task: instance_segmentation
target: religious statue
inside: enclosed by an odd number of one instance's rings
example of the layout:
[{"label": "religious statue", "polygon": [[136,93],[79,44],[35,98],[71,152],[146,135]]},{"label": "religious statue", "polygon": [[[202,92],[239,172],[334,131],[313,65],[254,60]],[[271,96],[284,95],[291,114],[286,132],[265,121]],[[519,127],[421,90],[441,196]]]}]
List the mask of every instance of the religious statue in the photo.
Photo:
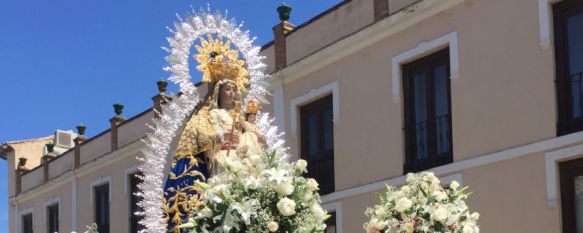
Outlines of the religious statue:
[{"label": "religious statue", "polygon": [[259,154],[260,156],[263,152],[263,146],[261,142],[264,140],[263,136],[257,127],[255,123],[256,123],[257,115],[261,107],[259,102],[255,99],[249,99],[246,104],[245,113],[245,121],[243,125],[244,132],[240,138],[240,144],[243,149],[248,153]]},{"label": "religious statue", "polygon": [[182,232],[176,227],[187,221],[192,210],[200,205],[197,197],[202,191],[195,185],[196,181],[205,182],[209,177],[222,171],[221,163],[222,159],[228,156],[237,156],[238,152],[252,151],[257,154],[262,150],[259,141],[261,135],[253,123],[248,122],[245,118],[254,119],[259,107],[259,103],[253,100],[249,103],[246,117],[242,113],[242,95],[246,90],[248,71],[244,66],[245,61],[238,59],[238,52],[232,49],[229,41],[224,42],[221,37],[214,39],[209,33],[207,41],[202,37],[200,45],[195,47],[198,53],[195,57],[198,63],[197,69],[203,73],[202,82],[208,83],[211,88],[203,103],[196,107],[192,115],[188,119],[180,137],[175,156],[171,165],[171,170],[164,188],[164,211],[166,219],[168,232],[177,233]]}]

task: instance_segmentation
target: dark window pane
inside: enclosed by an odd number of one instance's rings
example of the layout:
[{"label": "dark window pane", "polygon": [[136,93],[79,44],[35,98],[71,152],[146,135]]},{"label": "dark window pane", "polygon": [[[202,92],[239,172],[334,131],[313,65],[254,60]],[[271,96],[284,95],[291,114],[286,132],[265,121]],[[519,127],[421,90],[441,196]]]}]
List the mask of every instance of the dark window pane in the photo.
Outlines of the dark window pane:
[{"label": "dark window pane", "polygon": [[22,217],[22,223],[23,233],[33,233],[33,219],[32,214],[27,214]]},{"label": "dark window pane", "polygon": [[405,104],[405,128],[406,159],[404,173],[421,171],[451,162],[452,158],[451,125],[450,89],[449,72],[449,49],[447,48],[427,56],[419,59],[403,66],[403,81]]},{"label": "dark window pane", "polygon": [[95,188],[95,222],[97,225],[100,233],[109,233],[109,226],[110,220],[109,218],[110,214],[109,207],[110,209],[109,202],[109,185],[107,184]]},{"label": "dark window pane", "polygon": [[427,100],[426,91],[427,93],[426,85],[427,81],[424,73],[422,73],[414,76],[413,80],[414,86],[415,125],[416,147],[416,158],[420,160],[424,159],[428,157],[427,134]]},{"label": "dark window pane", "polygon": [[427,121],[427,100],[426,91],[427,93],[426,84],[426,77],[424,73],[414,75],[414,90],[415,122],[419,123]]},{"label": "dark window pane", "polygon": [[567,18],[567,34],[569,61],[569,74],[571,77],[571,89],[572,111],[572,118],[578,118],[583,116],[583,84],[582,80],[583,64],[583,13],[581,13]]},{"label": "dark window pane", "polygon": [[47,208],[48,217],[47,215],[48,227],[48,233],[60,232],[59,231],[59,217],[58,219],[59,213],[59,206],[57,205],[53,205]]},{"label": "dark window pane", "polygon": [[449,152],[450,148],[449,143],[450,134],[449,129],[450,129],[449,122],[449,100],[448,95],[449,79],[446,65],[443,65],[436,68],[434,72],[434,85],[435,113],[436,141],[437,139],[436,145],[437,155],[440,155],[444,153]]},{"label": "dark window pane", "polygon": [[434,76],[435,84],[434,91],[435,97],[434,95],[435,101],[435,113],[437,117],[449,114],[448,86],[448,76],[447,67],[444,65],[437,67],[434,71]]},{"label": "dark window pane", "polygon": [[568,47],[570,74],[572,75],[578,73],[583,72],[583,13],[581,13],[567,18]]},{"label": "dark window pane", "polygon": [[578,176],[574,178],[575,196],[575,219],[577,230],[577,232],[583,232],[583,176]]},{"label": "dark window pane", "polygon": [[319,150],[318,133],[319,129],[318,124],[319,119],[318,115],[314,114],[313,114],[306,116],[308,117],[307,122],[307,128],[308,132],[307,139],[309,143],[308,150],[309,155],[313,155],[317,154]]},{"label": "dark window pane", "polygon": [[578,118],[583,116],[583,80],[582,82],[583,76],[583,71],[582,73],[581,73],[571,76],[571,89],[572,111],[572,118]]},{"label": "dark window pane", "polygon": [[570,160],[559,163],[559,172],[561,195],[562,228],[562,233],[578,233],[583,232],[583,158],[577,158],[579,159]]},{"label": "dark window pane", "polygon": [[556,70],[556,86],[558,113],[558,125],[557,133],[559,136],[583,130],[583,30],[583,1],[577,0],[563,0],[553,5],[554,19]]},{"label": "dark window pane", "polygon": [[333,132],[333,124],[332,119],[333,117],[332,96],[328,96],[307,105],[302,106],[300,110],[301,114],[300,118],[301,124],[301,157],[308,161],[308,171],[307,176],[316,179],[320,185],[320,194],[326,194],[334,191],[334,163]]},{"label": "dark window pane", "polygon": [[332,109],[328,109],[323,112],[322,120],[323,126],[323,150],[328,150],[333,149],[333,113]]}]

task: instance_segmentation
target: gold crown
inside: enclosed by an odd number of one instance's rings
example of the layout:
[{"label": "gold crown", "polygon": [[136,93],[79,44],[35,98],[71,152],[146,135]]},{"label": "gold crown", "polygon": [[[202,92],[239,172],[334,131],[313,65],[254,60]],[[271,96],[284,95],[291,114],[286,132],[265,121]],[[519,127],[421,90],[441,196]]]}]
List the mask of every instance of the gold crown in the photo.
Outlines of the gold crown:
[{"label": "gold crown", "polygon": [[261,108],[261,106],[258,100],[254,99],[249,99],[246,106],[245,113],[256,114],[258,113]]},{"label": "gold crown", "polygon": [[211,80],[216,81],[224,79],[235,81],[239,74],[240,69],[236,66],[229,63],[221,62],[211,61],[207,64],[208,68],[208,71],[211,78]]},{"label": "gold crown", "polygon": [[249,82],[247,78],[248,72],[244,65],[246,61],[238,59],[238,53],[236,50],[232,50],[230,41],[223,42],[222,37],[214,39],[211,34],[207,34],[208,41],[201,37],[201,45],[196,47],[198,53],[194,57],[198,63],[197,70],[203,72],[202,82],[213,83],[223,80],[229,80],[235,82],[240,92],[246,92],[246,86]]}]

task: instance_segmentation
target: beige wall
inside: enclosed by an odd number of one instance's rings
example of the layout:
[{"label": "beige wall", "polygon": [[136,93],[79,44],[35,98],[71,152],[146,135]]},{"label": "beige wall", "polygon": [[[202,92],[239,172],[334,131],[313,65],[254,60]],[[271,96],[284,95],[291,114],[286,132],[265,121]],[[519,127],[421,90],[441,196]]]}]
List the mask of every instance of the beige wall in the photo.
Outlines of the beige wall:
[{"label": "beige wall", "polygon": [[78,181],[78,206],[79,210],[78,215],[78,226],[82,228],[94,222],[94,205],[90,199],[93,191],[91,184],[101,179],[107,178],[111,178],[110,189],[111,194],[110,201],[110,225],[112,232],[124,232],[129,231],[129,224],[128,222],[130,217],[129,206],[129,189],[126,189],[127,181],[124,171],[136,165],[137,161],[135,158],[137,154],[127,155],[127,158],[105,167],[80,177]]},{"label": "beige wall", "polygon": [[[522,232],[526,233],[539,232],[561,232],[560,201],[547,201],[546,182],[548,177],[545,171],[545,152],[524,154],[519,157],[485,165],[470,168],[457,173],[463,182],[463,186],[469,186],[473,194],[467,202],[471,209],[480,213],[479,223],[483,232]],[[366,208],[374,205],[379,202],[374,192],[382,192],[382,188],[373,191],[340,199],[342,210],[343,232],[363,232],[362,225],[367,219],[364,215]],[[571,158],[582,157],[582,153]]]},{"label": "beige wall", "polygon": [[[46,228],[47,224],[46,219],[47,218],[46,209],[48,203],[53,203],[57,199],[59,204],[60,224],[60,232],[71,232],[70,224],[71,214],[71,188],[70,183],[60,186],[59,188],[43,189],[42,194],[29,201],[19,203],[18,208],[21,212],[30,208],[34,208],[33,217],[33,222],[34,232],[47,232]],[[15,221],[11,219],[11,232],[16,232],[12,225]],[[22,224],[20,218],[18,223]]]},{"label": "beige wall", "polygon": [[287,63],[291,64],[300,59],[312,53],[369,24],[373,22],[373,1],[367,0],[350,1],[309,24],[297,29],[286,38],[287,54]]},{"label": "beige wall", "polygon": [[[33,219],[35,232],[45,232],[47,225],[45,219],[46,205],[47,200],[60,199],[60,232],[85,231],[85,226],[94,222],[94,209],[91,201],[93,186],[106,182],[110,184],[111,195],[110,206],[110,218],[112,232],[129,232],[129,191],[126,176],[136,172],[138,162],[136,158],[143,146],[139,139],[145,136],[146,128],[145,124],[151,122],[154,112],[148,111],[118,128],[119,141],[119,149],[111,153],[111,141],[110,132],[106,132],[98,137],[88,141],[81,146],[81,167],[72,171],[74,160],[74,150],[69,151],[49,163],[49,180],[46,184],[43,180],[43,168],[39,167],[22,176],[22,192],[15,196],[11,194],[10,217],[10,232],[17,232],[17,222],[20,222],[20,213],[32,207],[34,208]],[[77,228],[73,229],[73,222],[75,218]],[[77,203],[75,211],[72,203]],[[9,156],[11,160],[18,156]],[[14,178],[14,170],[10,173]],[[72,217],[76,210],[76,217]],[[74,192],[77,200],[73,198]],[[11,187],[16,184],[11,183]]]},{"label": "beige wall", "polygon": [[129,121],[125,124],[121,125],[118,130],[119,131],[118,136],[118,141],[119,145],[125,145],[144,136],[147,129],[146,124],[153,125],[151,120],[154,116],[154,112],[149,110],[146,114],[134,120]]},{"label": "beige wall", "polygon": [[480,212],[480,224],[482,232],[507,232],[509,228],[514,232],[561,232],[560,217],[560,207],[556,204],[547,204],[546,179],[544,153],[537,153],[506,161],[475,168],[462,172],[464,185],[468,185],[474,193],[469,200],[468,205],[476,211]]},{"label": "beige wall", "polygon": [[82,156],[81,157],[81,164],[85,163],[105,154],[111,151],[111,136],[109,131],[102,134],[95,138],[92,138],[90,142],[84,143],[80,146]]},{"label": "beige wall", "polygon": [[265,57],[265,59],[263,59],[263,61],[267,66],[266,70],[265,71],[267,74],[272,73],[275,69],[274,51],[274,47],[275,46],[271,45],[262,50],[260,53],[260,55]]},{"label": "beige wall", "polygon": [[[138,147],[124,154],[114,153],[104,157],[84,166],[75,174],[69,172],[58,178],[52,180],[48,183],[42,186],[37,187],[16,197],[19,211],[23,211],[34,206],[34,228],[35,232],[46,232],[45,212],[46,210],[45,202],[58,198],[60,199],[60,211],[61,215],[60,224],[60,228],[61,232],[70,232],[72,227],[73,204],[74,200],[72,196],[74,179],[77,179],[76,190],[77,199],[76,203],[77,207],[77,231],[85,230],[85,226],[94,223],[94,204],[92,203],[93,191],[93,187],[102,184],[109,183],[111,192],[110,207],[110,220],[112,232],[125,232],[129,231],[129,220],[130,216],[129,205],[129,181],[125,175],[133,174],[136,170],[138,151],[142,147]],[[14,218],[10,223],[14,223]]]},{"label": "beige wall", "polygon": [[52,179],[74,168],[74,152],[75,151],[71,150],[54,160],[49,163],[49,179]]},{"label": "beige wall", "polygon": [[[455,31],[458,36],[460,78],[451,82],[454,162],[555,136],[555,106],[552,51],[540,49],[538,45],[538,10],[536,1],[522,0],[511,1],[493,0],[489,1],[467,1],[385,39],[285,85],[285,105],[286,127],[291,127],[290,106],[291,100],[314,89],[335,81],[339,82],[340,121],[336,122],[334,129],[336,177],[336,189],[342,189],[381,180],[403,174],[403,106],[402,97],[396,102],[391,99],[391,59],[404,51],[415,48],[418,44],[429,41]],[[298,136],[288,134],[288,141],[294,153],[298,153]],[[365,172],[358,174],[347,174],[338,171],[347,165]],[[493,18],[491,12],[497,12]]]}]

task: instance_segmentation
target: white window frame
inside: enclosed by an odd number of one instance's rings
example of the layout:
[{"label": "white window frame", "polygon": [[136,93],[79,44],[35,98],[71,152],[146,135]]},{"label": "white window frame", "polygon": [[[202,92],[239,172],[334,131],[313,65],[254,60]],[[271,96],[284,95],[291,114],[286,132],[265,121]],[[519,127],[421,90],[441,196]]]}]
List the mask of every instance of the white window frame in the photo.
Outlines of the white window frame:
[{"label": "white window frame", "polygon": [[277,80],[273,82],[271,87],[273,91],[273,111],[275,119],[275,124],[278,128],[278,129],[283,131],[285,128],[285,113],[284,94],[283,81],[280,81],[284,78],[278,78]]},{"label": "white window frame", "polygon": [[341,233],[343,232],[342,221],[342,204],[340,201],[336,202],[335,202],[323,205],[322,208],[329,212],[335,212],[336,216],[336,233]]},{"label": "white window frame", "polygon": [[545,162],[546,178],[547,200],[548,205],[556,205],[558,196],[560,192],[559,171],[558,167],[559,163],[580,158],[583,157],[583,144],[579,145],[573,146],[557,150],[552,151],[545,153]]},{"label": "white window frame", "polygon": [[30,207],[23,210],[19,210],[19,219],[17,229],[18,229],[17,232],[22,233],[22,220],[23,216],[30,214],[32,215],[32,228],[34,233],[35,229],[35,218],[34,214],[35,210],[34,207]]},{"label": "white window frame", "polygon": [[444,48],[449,47],[450,79],[455,80],[459,80],[459,60],[458,43],[457,32],[454,31],[428,42],[423,42],[419,44],[415,48],[408,50],[393,57],[391,61],[392,77],[392,97],[394,102],[399,102],[401,95],[402,65],[423,57]]},{"label": "white window frame", "polygon": [[552,5],[562,0],[538,0],[539,28],[539,45],[541,49],[546,50],[550,48],[551,44],[553,28],[552,21],[553,23],[552,16]]},{"label": "white window frame", "polygon": [[337,80],[326,85],[313,89],[302,95],[296,97],[291,100],[290,108],[291,118],[291,128],[292,136],[298,137],[299,130],[298,129],[300,114],[299,110],[301,106],[308,104],[314,101],[331,94],[333,95],[333,120],[334,124],[338,123],[340,119],[339,94],[339,83]]},{"label": "white window frame", "polygon": [[124,171],[125,189],[125,194],[128,195],[129,193],[129,189],[130,183],[129,176],[132,175],[133,175],[139,172],[139,165],[137,164],[125,169]]},{"label": "white window frame", "polygon": [[[45,215],[44,220],[45,225],[47,224],[48,214],[48,207],[53,205],[56,204],[57,204],[58,208],[58,220],[61,221],[61,215],[62,211],[61,198],[59,197],[54,197],[52,198],[51,198],[47,201],[44,204],[44,210]],[[47,227],[48,229],[48,226]]]},{"label": "white window frame", "polygon": [[105,177],[100,177],[90,183],[90,206],[93,206],[94,204],[94,195],[95,187],[105,184],[108,184],[108,201],[111,202],[112,193],[111,176],[103,176]]}]

